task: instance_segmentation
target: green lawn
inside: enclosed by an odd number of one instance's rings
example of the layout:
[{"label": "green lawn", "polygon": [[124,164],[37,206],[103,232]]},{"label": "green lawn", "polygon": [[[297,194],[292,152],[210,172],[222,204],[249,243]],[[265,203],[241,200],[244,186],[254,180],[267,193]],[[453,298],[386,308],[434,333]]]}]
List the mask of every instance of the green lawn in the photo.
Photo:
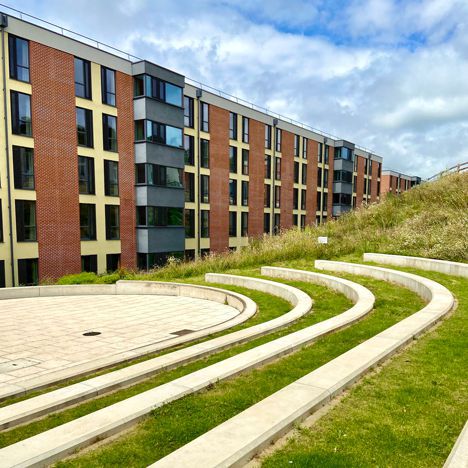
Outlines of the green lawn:
[{"label": "green lawn", "polygon": [[[330,360],[418,310],[424,305],[420,298],[410,291],[379,281],[351,276],[346,277],[364,283],[373,291],[377,298],[375,310],[359,322],[345,329],[321,338],[314,344],[274,362],[219,383],[208,389],[181,399],[156,410],[128,433],[95,449],[58,463],[58,466],[146,466],[207,431],[222,422]],[[252,342],[225,353],[221,353],[224,357],[311,324],[341,312],[351,305],[349,301],[325,288],[305,283],[290,283],[311,294],[316,301],[315,312],[287,330]],[[213,357],[209,360],[189,366],[202,366],[215,361]],[[166,378],[175,378],[169,373]]]}]

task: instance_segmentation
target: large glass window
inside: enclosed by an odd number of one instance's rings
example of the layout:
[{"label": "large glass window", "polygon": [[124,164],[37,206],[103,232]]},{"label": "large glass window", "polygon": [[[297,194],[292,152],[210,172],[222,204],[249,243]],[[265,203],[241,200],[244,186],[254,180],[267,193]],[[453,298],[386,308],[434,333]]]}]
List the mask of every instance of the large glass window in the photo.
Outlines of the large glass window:
[{"label": "large glass window", "polygon": [[281,187],[279,186],[275,186],[274,189],[274,200],[275,208],[280,208],[281,194]]},{"label": "large glass window", "polygon": [[183,186],[182,176],[183,172],[182,169],[157,165],[156,164],[143,163],[139,164],[136,164],[136,184],[151,185],[175,188],[182,188]]},{"label": "large glass window", "polygon": [[95,204],[80,204],[80,234],[81,240],[96,240],[96,213]]},{"label": "large glass window", "polygon": [[79,194],[95,194],[95,177],[94,158],[89,157],[79,156],[78,159],[78,166],[79,188]]},{"label": "large glass window", "polygon": [[201,202],[204,203],[209,203],[209,176],[205,175],[201,175],[200,178],[200,188]]},{"label": "large glass window", "polygon": [[349,171],[339,170],[335,170],[333,176],[334,174],[334,181],[337,182],[341,182],[352,183],[353,177],[353,173]]},{"label": "large glass window", "polygon": [[281,152],[282,142],[282,131],[280,128],[276,128],[276,151]]},{"label": "large glass window", "polygon": [[91,110],[77,107],[76,110],[77,134],[78,146],[93,147],[93,125],[92,112]]},{"label": "large glass window", "polygon": [[201,139],[200,142],[200,166],[204,168],[209,168],[210,151],[209,150],[209,140]]},{"label": "large glass window", "polygon": [[140,226],[154,227],[177,226],[184,226],[184,208],[161,207],[147,206],[139,206],[137,209],[137,225]]},{"label": "large glass window", "polygon": [[31,103],[31,95],[26,94],[15,91],[11,91],[11,109],[12,127],[12,131],[14,134],[26,136],[32,136],[32,126]]},{"label": "large glass window", "polygon": [[149,120],[139,120],[135,122],[135,141],[147,141],[153,143],[158,143],[180,148],[183,142],[183,132],[181,128],[174,127]]},{"label": "large glass window", "polygon": [[351,194],[339,193],[334,193],[333,196],[333,204],[336,205],[351,205],[352,200],[350,199],[352,198]]},{"label": "large glass window", "polygon": [[248,206],[249,198],[249,182],[245,181],[242,181],[241,184],[241,193],[242,197],[241,202],[243,206]]},{"label": "large glass window", "polygon": [[303,185],[307,185],[307,165],[302,164],[302,183]]},{"label": "large glass window", "polygon": [[185,209],[185,220],[184,224],[185,228],[185,237],[187,238],[191,238],[195,237],[195,211],[192,209]]},{"label": "large glass window", "polygon": [[182,147],[182,129],[166,125],[166,139],[165,143],[170,146],[177,147]]},{"label": "large glass window", "polygon": [[271,126],[266,124],[265,127],[265,148],[267,149],[271,149],[272,137],[272,128]]},{"label": "large glass window", "polygon": [[231,173],[237,173],[237,147],[231,146],[229,148],[229,169]]},{"label": "large glass window", "polygon": [[268,213],[264,213],[264,233],[269,234],[270,232],[271,219],[271,215]]},{"label": "large glass window", "polygon": [[303,159],[307,159],[307,153],[308,139],[305,137],[303,137],[303,142],[302,155]]},{"label": "large glass window", "polygon": [[329,157],[330,147],[329,145],[325,145],[324,148],[324,163],[327,164],[329,163]]},{"label": "large glass window", "polygon": [[275,179],[277,180],[281,180],[281,158],[279,157],[275,157]]},{"label": "large glass window", "polygon": [[229,204],[232,205],[237,205],[237,180],[233,179],[229,179]]},{"label": "large glass window", "polygon": [[117,152],[117,117],[111,115],[103,114],[103,148],[108,151]]},{"label": "large glass window", "polygon": [[237,114],[230,111],[229,116],[229,138],[233,140],[237,140],[238,135],[237,128]]},{"label": "large glass window", "polygon": [[184,179],[185,177],[185,183],[184,187],[185,199],[186,202],[194,202],[195,200],[195,179],[194,174],[189,172],[185,172]]},{"label": "large glass window", "polygon": [[294,181],[295,183],[299,183],[299,170],[300,172],[299,162],[294,162]]},{"label": "large glass window", "polygon": [[242,140],[244,143],[248,143],[249,141],[249,119],[246,117],[242,117]]},{"label": "large glass window", "polygon": [[[296,188],[294,188],[293,191],[293,209],[298,209],[299,203],[299,190]],[[298,222],[294,223],[292,224],[298,224],[296,223]]]},{"label": "large glass window", "polygon": [[229,236],[232,237],[237,237],[237,213],[234,211],[230,211],[229,214]]},{"label": "large glass window", "polygon": [[15,203],[16,222],[17,240],[19,242],[37,241],[36,230],[36,202],[28,200],[16,200]]},{"label": "large glass window", "polygon": [[97,255],[84,255],[82,256],[81,257],[81,271],[84,272],[96,273],[96,275],[98,271],[97,264]]},{"label": "large glass window", "polygon": [[182,88],[173,84],[149,75],[139,75],[134,78],[134,97],[138,97],[145,96],[160,100],[170,104],[176,105],[180,107],[182,106]]},{"label": "large glass window", "polygon": [[120,214],[119,205],[105,205],[106,231],[106,240],[116,240],[120,239]]},{"label": "large glass window", "polygon": [[242,150],[242,174],[244,175],[248,175],[249,173],[249,150],[243,149]]},{"label": "large glass window", "polygon": [[30,286],[37,285],[39,281],[38,268],[38,258],[29,258],[27,259],[18,259],[18,278],[20,286]]},{"label": "large glass window", "polygon": [[200,218],[201,224],[201,230],[200,234],[202,238],[208,238],[209,236],[209,216],[210,212],[207,210],[201,210]]},{"label": "large glass window", "polygon": [[352,161],[354,158],[354,151],[351,149],[344,147],[338,147],[340,148],[335,148],[334,159],[343,159]]},{"label": "large glass window", "polygon": [[35,186],[34,181],[34,164],[33,149],[23,147],[13,146],[13,155],[14,177],[14,187],[17,189],[34,190]]},{"label": "large glass window", "polygon": [[169,104],[175,105],[181,107],[182,105],[182,88],[167,82],[165,84],[165,102]]},{"label": "large glass window", "polygon": [[188,165],[193,166],[194,164],[194,137],[190,135],[184,135],[184,141],[185,161],[185,165]]},{"label": "large glass window", "polygon": [[118,253],[116,254],[106,254],[106,271],[109,272],[113,272],[119,269],[120,267],[120,254]]},{"label": "large glass window", "polygon": [[91,90],[91,65],[89,61],[74,57],[74,69],[75,91],[75,95],[82,98],[91,99],[92,95]]},{"label": "large glass window", "polygon": [[109,105],[114,106],[116,105],[116,82],[115,71],[105,67],[101,65],[101,82],[102,98],[102,102]]},{"label": "large glass window", "polygon": [[184,126],[186,127],[193,128],[194,126],[194,102],[193,98],[186,96],[184,96]]},{"label": "large glass window", "polygon": [[200,102],[200,127],[201,131],[208,132],[209,132],[209,107],[208,103]]},{"label": "large glass window", "polygon": [[9,34],[9,64],[10,78],[25,82],[30,82],[29,45],[29,41]]},{"label": "large glass window", "polygon": [[241,215],[241,236],[245,237],[248,236],[248,212],[242,212]]},{"label": "large glass window", "polygon": [[301,208],[302,210],[306,210],[306,190],[302,189],[301,192]]},{"label": "large glass window", "polygon": [[110,160],[104,160],[104,171],[105,193],[106,196],[119,196],[118,166],[118,162]]},{"label": "large glass window", "polygon": [[270,179],[271,177],[271,156],[269,155],[265,155],[264,159],[265,171],[264,177],[267,179]]},{"label": "large glass window", "polygon": [[295,157],[299,157],[300,145],[300,139],[299,135],[294,135],[294,155]]},{"label": "large glass window", "polygon": [[271,185],[267,184],[266,184],[264,186],[264,207],[266,208],[270,208],[271,204]]}]

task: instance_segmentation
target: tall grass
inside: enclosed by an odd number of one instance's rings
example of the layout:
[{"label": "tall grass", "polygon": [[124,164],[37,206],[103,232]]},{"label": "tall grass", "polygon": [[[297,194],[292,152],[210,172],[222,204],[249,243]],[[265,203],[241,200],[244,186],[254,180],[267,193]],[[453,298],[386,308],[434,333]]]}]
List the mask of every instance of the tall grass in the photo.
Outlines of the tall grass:
[{"label": "tall grass", "polygon": [[[304,230],[292,229],[282,232],[277,236],[251,240],[250,245],[240,251],[212,254],[200,260],[188,262],[171,262],[166,266],[145,274],[125,273],[118,277],[154,279],[160,280],[198,276],[210,271],[224,271],[230,269],[247,268],[306,257],[311,259],[318,258],[328,259],[351,254],[360,254],[367,251],[429,257],[457,261],[468,261],[468,173],[445,176],[437,181],[424,184],[398,196],[388,195],[384,201],[362,207],[339,218],[317,227],[308,227]],[[79,276],[62,278],[61,282],[80,282]],[[328,236],[328,245],[318,244],[317,236]],[[109,282],[108,276],[94,278],[96,282]]]}]

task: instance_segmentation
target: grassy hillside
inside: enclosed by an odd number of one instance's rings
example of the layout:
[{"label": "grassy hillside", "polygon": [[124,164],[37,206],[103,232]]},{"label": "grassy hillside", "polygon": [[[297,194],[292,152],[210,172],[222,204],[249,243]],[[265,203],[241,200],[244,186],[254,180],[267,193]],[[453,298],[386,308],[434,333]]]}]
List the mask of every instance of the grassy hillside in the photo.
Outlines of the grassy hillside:
[{"label": "grassy hillside", "polygon": [[[383,202],[364,207],[318,227],[308,227],[303,231],[292,229],[273,237],[268,236],[251,242],[250,246],[241,251],[214,255],[195,262],[173,262],[148,274],[144,278],[159,279],[170,279],[197,276],[209,271],[220,271],[271,264],[275,262],[305,258],[321,258],[326,259],[351,255],[359,255],[366,251],[421,256],[457,261],[468,261],[468,173],[449,175],[437,181],[419,186],[399,196],[388,195]],[[117,274],[97,277],[93,274],[70,275],[61,279],[59,283],[94,282],[112,282],[122,277],[129,278],[141,277],[133,273],[123,272]],[[317,243],[317,236],[329,236],[329,245],[321,245]]]}]

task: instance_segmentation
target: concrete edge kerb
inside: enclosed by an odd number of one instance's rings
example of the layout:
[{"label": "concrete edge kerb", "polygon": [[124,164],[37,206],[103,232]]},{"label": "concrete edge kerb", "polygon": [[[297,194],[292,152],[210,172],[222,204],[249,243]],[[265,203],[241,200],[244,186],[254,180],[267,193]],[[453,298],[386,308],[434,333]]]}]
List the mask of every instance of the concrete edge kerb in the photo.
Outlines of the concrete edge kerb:
[{"label": "concrete edge kerb", "polygon": [[[6,288],[8,289],[21,290],[16,298],[65,296],[114,294],[131,295],[147,294],[191,297],[226,304],[233,307],[239,311],[238,315],[227,321],[198,331],[190,334],[177,337],[143,347],[116,353],[112,355],[80,363],[39,377],[21,380],[13,384],[8,384],[0,386],[0,400],[10,397],[23,395],[29,391],[46,387],[48,385],[85,374],[92,371],[101,369],[170,347],[179,345],[232,327],[244,322],[252,317],[257,311],[257,305],[253,300],[243,294],[210,286],[194,285],[179,283],[144,281],[119,281],[114,285],[83,285],[45,286],[31,287],[38,293],[33,296],[29,293],[25,296],[22,290],[31,288]],[[0,429],[4,427],[0,416]],[[10,294],[8,299],[13,299]]]},{"label": "concrete edge kerb", "polygon": [[363,260],[366,261],[405,267],[409,267],[438,272],[455,276],[468,277],[468,264],[464,263],[443,260],[409,256],[374,253],[364,253]]},{"label": "concrete edge kerb", "polygon": [[468,420],[465,424],[444,465],[443,468],[468,468]]},{"label": "concrete edge kerb", "polygon": [[[393,270],[386,271],[382,268],[336,262],[318,261],[315,267],[374,277],[404,285],[424,297],[429,296],[429,304],[414,314],[355,347],[228,420],[150,466],[161,468],[168,467],[175,468],[189,465],[198,466],[201,462],[204,467],[242,466],[264,447],[286,432],[295,422],[303,419],[360,378],[363,374],[383,361],[431,326],[439,319],[450,311],[454,304],[454,298],[446,288],[439,284],[426,278]],[[297,272],[290,272],[288,277],[292,279],[300,277]],[[265,272],[274,273],[273,269],[265,269]],[[421,283],[419,288],[415,283],[418,279]]]}]

